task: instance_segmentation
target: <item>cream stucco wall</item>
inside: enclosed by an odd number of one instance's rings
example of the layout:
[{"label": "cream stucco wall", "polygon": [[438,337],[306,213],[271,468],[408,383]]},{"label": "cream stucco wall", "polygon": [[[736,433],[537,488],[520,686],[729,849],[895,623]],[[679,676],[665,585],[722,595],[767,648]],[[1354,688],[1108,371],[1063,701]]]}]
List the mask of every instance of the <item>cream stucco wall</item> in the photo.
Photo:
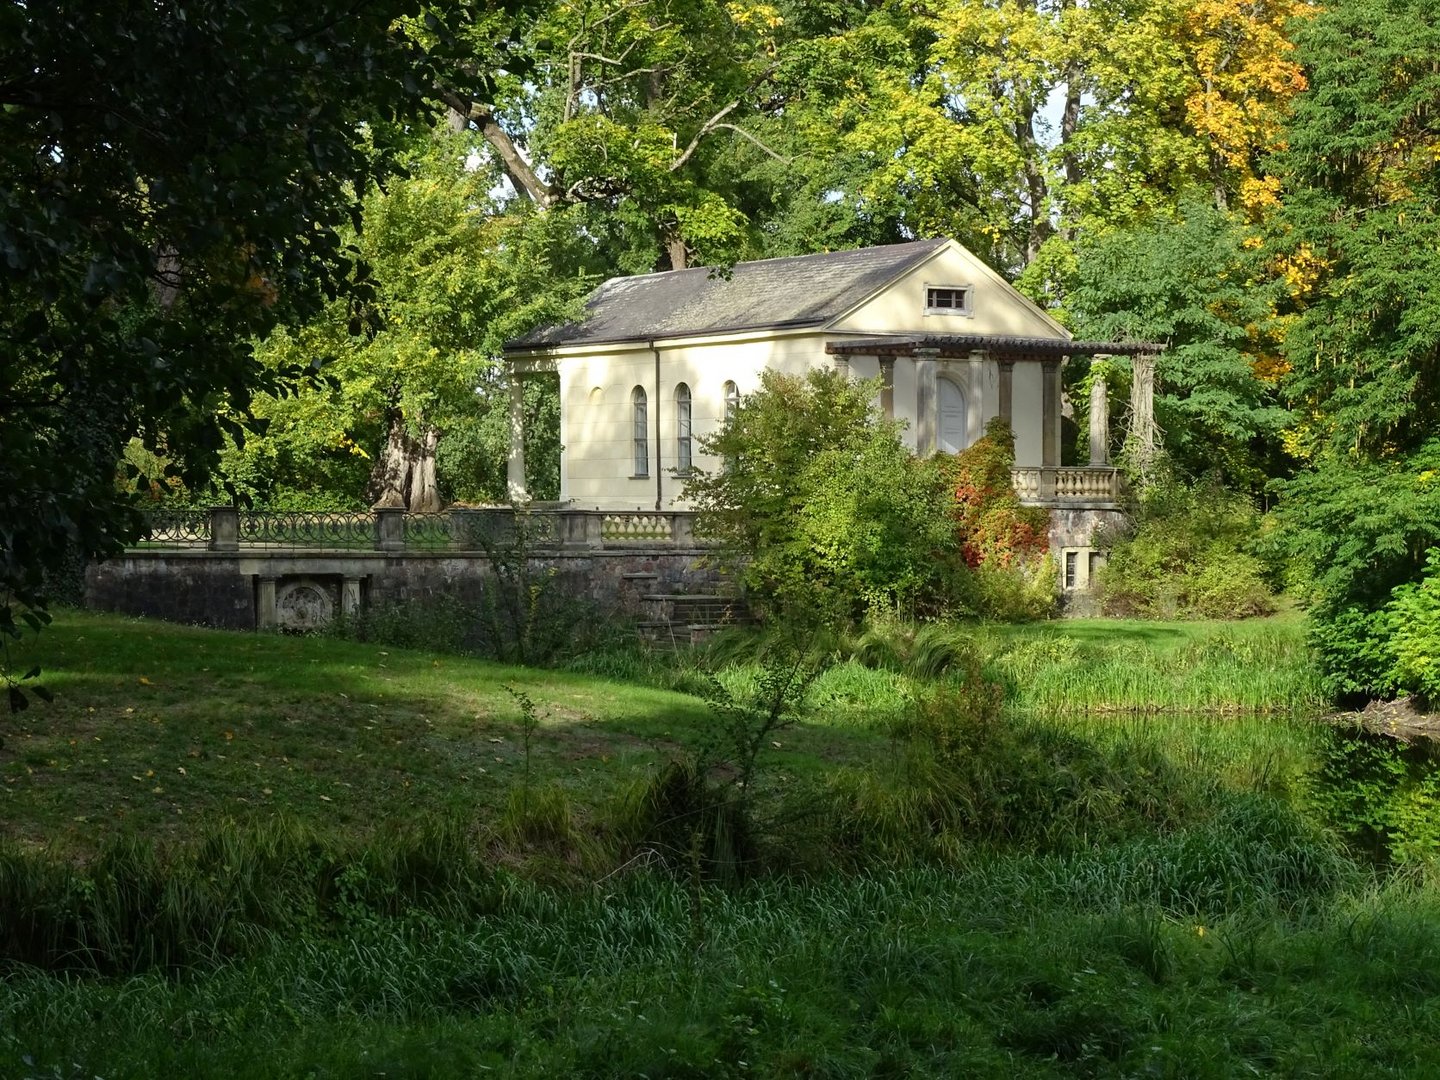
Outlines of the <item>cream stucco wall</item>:
[{"label": "cream stucco wall", "polygon": [[[901,332],[936,334],[995,334],[1052,338],[1068,336],[1060,325],[1020,294],[976,257],[958,245],[952,243],[939,250],[933,257],[833,324],[832,330],[872,333]],[[925,313],[926,288],[957,286],[971,289],[970,314]]]},{"label": "cream stucco wall", "polygon": [[1016,465],[1021,466],[1039,466],[1042,461],[1043,373],[1041,363],[1021,361],[1014,363],[1012,389],[1012,423],[1016,438]]},{"label": "cream stucco wall", "polygon": [[[559,358],[563,442],[560,497],[581,508],[618,509],[654,508],[658,497],[663,509],[685,508],[682,478],[672,475],[679,454],[675,392],[681,382],[690,389],[692,408],[692,460],[695,468],[714,469],[720,462],[700,452],[699,439],[717,430],[724,419],[725,383],[732,380],[742,395],[753,391],[766,368],[800,375],[814,366],[833,362],[823,351],[827,335],[816,333],[699,343],[655,343],[660,357],[660,382],[657,394],[654,353],[648,344]],[[634,477],[634,410],[632,392],[637,385],[646,389],[648,419],[648,476]]]}]

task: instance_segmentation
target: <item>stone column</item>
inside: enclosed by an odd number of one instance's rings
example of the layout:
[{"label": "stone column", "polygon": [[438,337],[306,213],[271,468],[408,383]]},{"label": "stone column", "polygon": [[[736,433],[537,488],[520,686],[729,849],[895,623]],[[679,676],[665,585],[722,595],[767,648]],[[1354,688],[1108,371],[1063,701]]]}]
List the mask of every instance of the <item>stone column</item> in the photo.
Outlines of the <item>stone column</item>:
[{"label": "stone column", "polygon": [[915,348],[914,355],[917,389],[916,412],[917,417],[916,436],[916,452],[921,457],[931,456],[936,452],[938,413],[937,360],[940,350],[933,348]]},{"label": "stone column", "polygon": [[209,546],[211,551],[238,551],[238,537],[239,527],[238,510],[234,507],[214,507],[209,512],[210,519],[211,537]]},{"label": "stone column", "polygon": [[1103,376],[1097,374],[1092,379],[1089,408],[1089,464],[1093,467],[1103,467],[1109,464],[1108,448],[1109,436],[1107,387]]},{"label": "stone column", "polygon": [[1008,423],[1013,424],[1013,376],[1014,362],[1012,358],[997,358],[998,374],[998,415]]},{"label": "stone column", "polygon": [[276,578],[272,577],[262,576],[258,579],[257,602],[257,629],[269,629],[275,627],[278,623],[276,604]]},{"label": "stone column", "polygon": [[848,380],[851,373],[849,356],[844,354],[836,354],[831,357],[835,371]]},{"label": "stone column", "polygon": [[510,501],[521,502],[528,500],[524,443],[524,382],[520,373],[512,368],[509,374],[509,425],[510,445],[507,469],[507,492]]},{"label": "stone column", "polygon": [[888,420],[894,420],[894,371],[895,357],[882,355],[878,357],[881,377],[880,406],[883,417]]},{"label": "stone column", "polygon": [[343,581],[341,593],[341,613],[344,618],[349,619],[359,615],[361,607],[361,581],[360,577],[346,576]]},{"label": "stone column", "polygon": [[1148,486],[1159,450],[1159,434],[1154,415],[1154,392],[1156,357],[1150,354],[1139,354],[1132,357],[1132,382],[1130,431],[1127,440],[1127,450],[1132,464],[1139,474],[1142,486]]},{"label": "stone column", "polygon": [[1060,463],[1060,360],[1043,360],[1042,368],[1042,467],[1057,467]]}]

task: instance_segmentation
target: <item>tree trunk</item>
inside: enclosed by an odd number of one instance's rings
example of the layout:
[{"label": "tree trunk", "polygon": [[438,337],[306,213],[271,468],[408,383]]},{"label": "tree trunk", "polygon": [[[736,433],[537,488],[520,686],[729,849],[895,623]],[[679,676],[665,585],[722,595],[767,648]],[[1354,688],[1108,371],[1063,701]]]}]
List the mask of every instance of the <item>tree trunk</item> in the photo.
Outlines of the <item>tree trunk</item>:
[{"label": "tree trunk", "polygon": [[440,434],[437,428],[427,427],[421,439],[411,441],[419,449],[419,456],[414,461],[412,469],[412,488],[409,500],[409,509],[416,513],[435,513],[443,508],[443,502],[439,494],[436,475],[436,451]]},{"label": "tree trunk", "polygon": [[443,506],[437,487],[435,457],[439,436],[438,428],[428,427],[419,439],[411,436],[398,409],[391,409],[389,416],[389,427],[384,450],[372,469],[370,491],[373,506],[403,509],[417,513],[440,511]]},{"label": "tree trunk", "polygon": [[1154,414],[1155,355],[1137,355],[1132,358],[1132,382],[1130,427],[1127,439],[1128,458],[1132,468],[1138,476],[1142,488],[1150,484],[1160,449],[1159,431]]},{"label": "tree trunk", "polygon": [[684,240],[679,236],[678,232],[671,230],[666,230],[665,239],[665,245],[670,264],[671,270],[682,270],[687,268],[688,250]]},{"label": "tree trunk", "polygon": [[[1033,262],[1044,242],[1055,231],[1048,217],[1048,184],[1040,161],[1041,151],[1034,129],[1035,109],[1033,103],[1023,100],[1019,102],[1020,119],[1016,128],[1016,137],[1024,160],[1023,177],[1030,213],[1030,217],[1026,240],[1025,263]],[[1024,91],[1016,89],[1017,96]]]}]

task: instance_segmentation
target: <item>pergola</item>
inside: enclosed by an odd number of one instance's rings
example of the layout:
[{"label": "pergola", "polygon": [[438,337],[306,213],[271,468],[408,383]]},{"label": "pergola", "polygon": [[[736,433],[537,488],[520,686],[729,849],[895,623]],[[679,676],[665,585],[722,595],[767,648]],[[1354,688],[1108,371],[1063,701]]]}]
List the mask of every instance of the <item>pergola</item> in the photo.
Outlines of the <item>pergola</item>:
[{"label": "pergola", "polygon": [[[898,356],[915,360],[923,416],[926,403],[935,401],[935,360],[972,359],[979,355],[996,361],[999,378],[999,415],[1012,421],[1011,394],[1013,366],[1017,360],[1041,361],[1043,376],[1042,467],[1052,468],[1060,465],[1060,367],[1068,356],[1131,356],[1134,373],[1131,398],[1131,429],[1137,466],[1144,472],[1156,453],[1158,438],[1153,409],[1154,362],[1164,345],[1152,342],[1108,342],[982,334],[925,334],[862,338],[828,342],[826,352],[845,365],[851,356],[877,356],[881,373],[881,407],[887,418],[894,415],[894,361]],[[1109,422],[1107,389],[1103,379],[1093,381],[1090,402],[1090,467],[1108,467]]]}]

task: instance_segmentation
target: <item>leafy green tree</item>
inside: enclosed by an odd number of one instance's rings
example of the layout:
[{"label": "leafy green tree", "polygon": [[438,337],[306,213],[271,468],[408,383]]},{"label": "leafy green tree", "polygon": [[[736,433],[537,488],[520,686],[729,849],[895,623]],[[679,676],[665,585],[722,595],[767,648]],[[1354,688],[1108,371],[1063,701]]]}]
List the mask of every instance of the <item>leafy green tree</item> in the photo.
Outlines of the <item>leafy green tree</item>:
[{"label": "leafy green tree", "polygon": [[949,573],[960,573],[945,483],[933,463],[916,458],[903,447],[897,425],[879,418],[873,406],[874,387],[825,368],[802,377],[765,371],[758,391],[744,397],[719,433],[702,440],[702,450],[727,462],[723,468],[691,476],[684,489],[700,513],[699,528],[739,559],[736,568],[753,601],[768,614],[796,621],[846,621],[872,608],[910,611],[943,601]]},{"label": "leafy green tree", "polygon": [[[419,0],[316,1],[300,8],[277,0],[194,0],[184,3],[6,4],[0,12],[0,410],[0,630],[11,634],[14,604],[41,605],[46,576],[68,556],[108,553],[139,534],[140,521],[113,477],[124,445],[135,435],[193,484],[201,482],[228,432],[239,438],[256,390],[284,391],[301,373],[256,362],[248,341],[282,322],[308,318],[330,296],[357,292],[354,253],[345,250],[341,232],[371,178],[389,170],[388,121],[410,114],[438,72],[407,27],[423,13]],[[370,141],[358,137],[365,122],[372,122]]]},{"label": "leafy green tree", "polygon": [[[287,397],[257,400],[256,410],[270,422],[266,434],[226,450],[224,474],[273,506],[292,502],[330,505],[400,504],[414,511],[435,510],[451,498],[503,500],[505,459],[508,454],[508,397],[499,355],[502,342],[539,322],[561,320],[594,279],[560,269],[573,263],[575,237],[563,215],[543,216],[524,206],[508,208],[492,196],[493,174],[474,163],[475,142],[466,135],[443,132],[419,136],[405,161],[408,174],[368,191],[362,203],[362,230],[351,240],[369,270],[370,296],[362,304],[336,300],[300,329],[281,329],[262,343],[257,355],[276,368],[325,357],[330,382]],[[552,393],[534,385],[527,390],[527,435],[539,492],[558,483],[558,413]],[[442,479],[440,461],[450,468]]]},{"label": "leafy green tree", "polygon": [[1386,621],[1375,617],[1397,587],[1420,580],[1428,550],[1440,542],[1440,444],[1435,423],[1440,397],[1440,135],[1434,122],[1434,103],[1440,95],[1440,12],[1418,0],[1339,0],[1316,13],[1296,35],[1311,92],[1298,99],[1276,167],[1284,186],[1269,250],[1291,286],[1294,309],[1284,348],[1290,368],[1283,385],[1300,420],[1290,439],[1309,469],[1280,486],[1284,549],[1313,569],[1312,617],[1322,665],[1337,693],[1367,695],[1385,692],[1382,657],[1388,648]]},{"label": "leafy green tree", "polygon": [[743,144],[742,161],[783,156],[767,146],[768,130],[778,123],[765,108],[775,67],[776,33],[784,20],[764,2],[722,3],[710,0],[681,4],[668,0],[584,0],[545,7],[516,46],[527,67],[525,76],[501,81],[496,100],[459,91],[442,93],[456,127],[470,127],[482,136],[516,197],[543,211],[584,207],[581,219],[615,268],[628,273],[734,261],[746,251],[750,225],[741,206],[740,174],[727,149]]},{"label": "leafy green tree", "polygon": [[1073,284],[1067,299],[1070,317],[1080,337],[1105,340],[1162,342],[1166,347],[1157,366],[1156,416],[1170,461],[1183,476],[1194,478],[1216,470],[1232,485],[1260,487],[1278,455],[1279,434],[1291,417],[1281,406],[1275,381],[1261,376],[1274,345],[1276,283],[1266,280],[1264,267],[1253,251],[1245,247],[1242,227],[1229,215],[1201,202],[1186,202],[1178,219],[1088,237],[1079,243]]}]

